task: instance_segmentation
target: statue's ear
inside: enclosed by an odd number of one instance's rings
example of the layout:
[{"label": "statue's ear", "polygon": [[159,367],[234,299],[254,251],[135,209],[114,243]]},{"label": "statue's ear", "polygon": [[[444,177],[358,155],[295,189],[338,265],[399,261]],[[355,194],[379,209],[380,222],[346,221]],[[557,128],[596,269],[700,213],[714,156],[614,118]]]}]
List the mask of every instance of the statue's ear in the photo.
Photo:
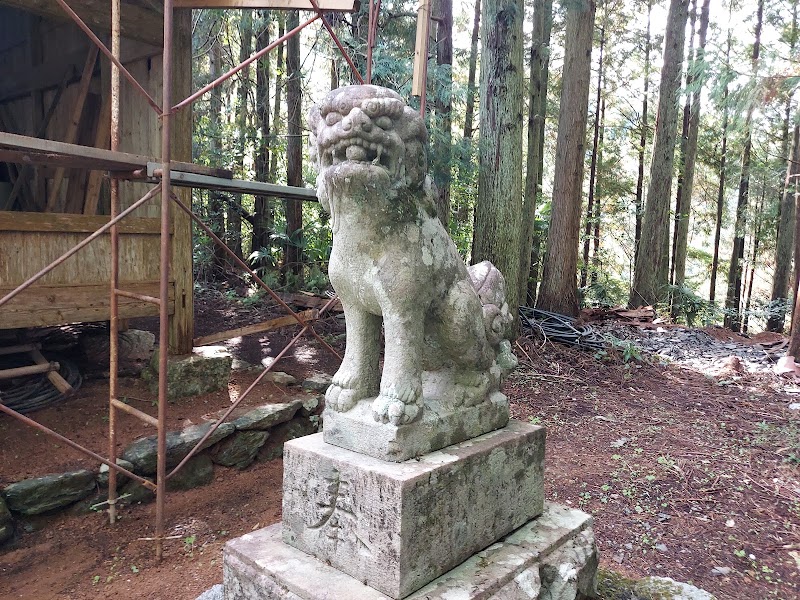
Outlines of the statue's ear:
[{"label": "statue's ear", "polygon": [[331,209],[330,200],[328,192],[328,185],[323,173],[317,174],[316,187],[317,198],[324,211],[331,214]]},{"label": "statue's ear", "polygon": [[312,132],[316,132],[318,124],[321,118],[321,114],[318,106],[314,104],[309,111],[308,115],[308,119]]}]

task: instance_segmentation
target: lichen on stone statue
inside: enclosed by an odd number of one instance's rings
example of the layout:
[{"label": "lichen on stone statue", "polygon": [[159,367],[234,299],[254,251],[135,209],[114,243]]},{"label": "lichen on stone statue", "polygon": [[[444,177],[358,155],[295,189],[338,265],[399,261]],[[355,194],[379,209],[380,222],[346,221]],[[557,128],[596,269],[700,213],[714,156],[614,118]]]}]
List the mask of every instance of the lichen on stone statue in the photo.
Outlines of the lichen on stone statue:
[{"label": "lichen on stone statue", "polygon": [[[312,150],[318,170],[317,193],[322,206],[332,215],[333,246],[329,267],[330,279],[342,302],[346,318],[347,344],[344,359],[325,396],[328,410],[347,412],[362,400],[370,399],[374,420],[396,426],[419,420],[423,407],[423,382],[454,408],[478,405],[499,389],[502,376],[517,364],[508,340],[512,318],[505,300],[505,285],[502,274],[488,261],[467,268],[436,214],[431,182],[427,174],[427,132],[422,118],[395,92],[375,85],[348,86],[333,91],[311,112]],[[381,323],[385,339],[384,367],[380,373]]]}]

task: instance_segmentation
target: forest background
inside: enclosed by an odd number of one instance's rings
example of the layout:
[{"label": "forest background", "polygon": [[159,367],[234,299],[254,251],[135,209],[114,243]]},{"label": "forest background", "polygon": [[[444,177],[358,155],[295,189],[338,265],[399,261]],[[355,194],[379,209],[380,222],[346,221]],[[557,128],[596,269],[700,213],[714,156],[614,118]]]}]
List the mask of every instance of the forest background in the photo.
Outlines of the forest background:
[{"label": "forest background", "polygon": [[[799,82],[798,0],[713,1],[709,0],[565,0],[553,4],[552,0],[432,0],[425,115],[430,134],[429,163],[437,191],[437,210],[466,261],[492,260],[506,275],[510,303],[575,315],[582,306],[653,305],[662,315],[690,325],[720,323],[736,331],[784,330],[789,324],[798,278],[792,273],[800,164],[800,124],[795,93]],[[331,89],[357,81],[325,30],[308,28],[219,88],[195,107],[193,152],[196,162],[232,169],[239,178],[312,187],[315,177],[308,156],[307,110]],[[273,287],[319,291],[328,287],[327,264],[332,242],[328,217],[318,204],[278,198],[237,196],[214,191],[195,191],[194,206],[237,254],[249,260]],[[299,11],[197,10],[193,12],[194,85],[201,86],[301,23]],[[397,90],[417,109],[421,98],[410,97],[418,3],[405,0],[382,1],[373,48],[372,82]],[[234,295],[259,300],[249,281],[238,279],[222,253],[199,231],[195,233],[195,268],[198,285],[223,285]],[[369,4],[364,1],[357,12],[326,15],[362,74],[366,72]]]}]

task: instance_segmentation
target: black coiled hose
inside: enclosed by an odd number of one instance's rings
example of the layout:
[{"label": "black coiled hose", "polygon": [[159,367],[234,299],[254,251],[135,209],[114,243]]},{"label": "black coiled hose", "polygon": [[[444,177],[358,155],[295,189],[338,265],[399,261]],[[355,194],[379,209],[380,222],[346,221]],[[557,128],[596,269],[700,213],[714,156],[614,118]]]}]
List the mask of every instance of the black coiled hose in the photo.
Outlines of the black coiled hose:
[{"label": "black coiled hose", "polygon": [[525,331],[547,340],[591,350],[602,350],[606,345],[604,338],[595,332],[591,326],[576,324],[576,320],[572,317],[565,315],[528,307],[520,307],[519,311],[521,328]]}]

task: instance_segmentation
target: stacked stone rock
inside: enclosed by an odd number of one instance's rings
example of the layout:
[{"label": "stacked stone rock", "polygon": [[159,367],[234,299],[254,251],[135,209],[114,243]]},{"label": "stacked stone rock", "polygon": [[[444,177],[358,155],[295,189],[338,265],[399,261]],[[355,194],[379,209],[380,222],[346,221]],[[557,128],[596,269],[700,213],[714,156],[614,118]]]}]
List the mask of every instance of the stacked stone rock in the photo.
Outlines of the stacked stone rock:
[{"label": "stacked stone rock", "polygon": [[[543,502],[545,431],[541,427],[510,421],[508,400],[500,390],[501,376],[516,364],[508,340],[511,321],[501,273],[488,262],[467,269],[438,219],[430,213],[431,189],[425,177],[425,130],[421,118],[390,90],[367,85],[331,91],[310,120],[317,138],[318,197],[332,213],[334,236],[330,272],[345,311],[348,344],[345,358],[326,394],[323,432],[286,443],[284,453],[283,521],[229,542],[224,555],[225,600],[311,599],[545,599],[570,600],[594,596],[597,561],[591,518],[582,512]],[[382,377],[378,375],[381,317],[386,339]]]},{"label": "stacked stone rock", "polygon": [[[185,490],[209,484],[214,480],[214,465],[244,469],[256,460],[265,461],[281,457],[285,441],[319,431],[320,380],[318,376],[307,379],[302,385],[305,391],[296,393],[293,399],[283,403],[269,404],[240,411],[230,422],[223,423],[204,444],[203,450],[187,462],[184,466],[167,484],[168,491]],[[30,520],[44,514],[52,514],[60,511],[87,512],[95,505],[102,506],[107,497],[108,467],[102,464],[97,472],[85,469],[30,478],[0,487],[0,545],[11,542]],[[156,471],[157,443],[155,435],[136,440],[127,446],[117,463],[132,472],[153,479]],[[212,424],[204,423],[167,433],[167,463],[171,468],[178,464],[200,440]],[[119,504],[147,503],[155,498],[153,492],[119,473],[117,480]]]}]

